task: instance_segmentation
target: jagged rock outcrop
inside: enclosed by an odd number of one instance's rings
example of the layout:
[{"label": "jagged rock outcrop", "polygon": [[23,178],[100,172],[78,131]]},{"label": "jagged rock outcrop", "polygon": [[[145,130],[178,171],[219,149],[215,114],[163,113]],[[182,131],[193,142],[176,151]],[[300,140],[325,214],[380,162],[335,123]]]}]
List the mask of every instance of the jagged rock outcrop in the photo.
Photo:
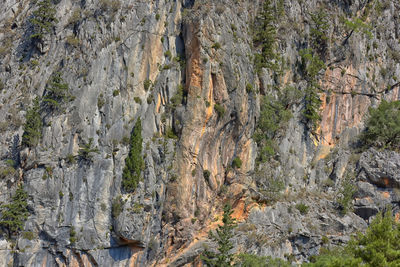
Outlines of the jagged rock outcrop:
[{"label": "jagged rock outcrop", "polygon": [[[0,266],[179,266],[200,262],[198,257],[207,242],[207,231],[218,225],[221,206],[227,201],[232,203],[239,223],[234,240],[236,251],[292,259],[301,263],[324,246],[345,244],[353,232],[365,229],[369,219],[390,203],[398,217],[399,156],[396,152],[368,150],[358,155],[354,148],[369,107],[377,105],[381,99],[399,100],[400,50],[399,2],[393,1],[311,1],[277,0],[272,2],[277,32],[274,48],[280,71],[264,68],[258,72],[254,64],[254,55],[261,48],[253,43],[254,26],[263,1],[156,0],[152,1],[105,0],[101,1],[54,1],[57,21],[40,42],[32,42],[32,16],[37,7],[34,1],[4,0],[0,8],[0,202],[7,203],[19,184],[23,184],[29,196],[28,203],[29,216],[20,234],[8,238],[5,231],[0,240]],[[258,149],[253,137],[260,114],[260,102],[265,95],[278,100],[281,91],[289,85],[302,96],[287,108],[292,114],[291,120],[275,135],[276,153],[266,164],[257,161]],[[300,50],[313,47],[312,31],[321,23],[313,18],[320,10],[324,11],[328,24],[324,32],[326,43],[316,51],[327,67],[318,72],[321,120],[314,132],[304,120],[305,92],[309,86]],[[41,104],[40,117],[43,122],[38,146],[24,147],[22,143],[26,113],[36,97],[46,97],[48,80],[59,71],[72,97],[54,111]],[[142,121],[144,167],[136,189],[128,194],[122,186],[122,174],[129,151],[129,137],[138,118]],[[357,191],[351,201],[355,209],[343,216],[344,185],[349,178]],[[85,146],[92,152],[82,153]]]}]

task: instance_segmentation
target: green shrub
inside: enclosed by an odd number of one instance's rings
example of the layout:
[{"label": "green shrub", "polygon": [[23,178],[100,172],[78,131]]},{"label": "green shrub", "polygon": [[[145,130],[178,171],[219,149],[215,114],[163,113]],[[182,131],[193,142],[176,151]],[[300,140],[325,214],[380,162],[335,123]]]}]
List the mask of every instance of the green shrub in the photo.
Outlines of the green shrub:
[{"label": "green shrub", "polygon": [[379,148],[383,148],[395,150],[398,150],[400,145],[400,101],[387,102],[384,99],[377,108],[369,108],[369,117],[366,123],[366,127],[365,131],[361,134],[360,138],[362,142],[365,146],[373,146]]},{"label": "green shrub", "polygon": [[93,153],[99,153],[99,151],[97,147],[95,149],[93,146],[93,138],[89,138],[89,142],[88,143],[84,143],[80,148],[78,152],[78,155],[81,160],[84,160],[91,161],[93,157]]},{"label": "green shrub", "polygon": [[144,207],[142,204],[135,202],[132,208],[132,210],[134,213],[138,213],[142,212],[142,211]]},{"label": "green shrub", "polygon": [[142,104],[142,101],[140,97],[134,97],[134,101],[138,104]]},{"label": "green shrub", "polygon": [[211,172],[208,170],[204,170],[203,172],[203,176],[207,182],[208,180],[209,182],[210,175],[211,177]]},{"label": "green shrub", "polygon": [[182,84],[178,85],[178,86],[176,94],[172,97],[170,101],[171,101],[171,105],[168,105],[172,108],[176,108],[178,105],[182,104],[184,93],[184,86]]},{"label": "green shrub", "polygon": [[303,111],[303,115],[306,122],[311,131],[315,132],[318,127],[321,117],[319,113],[320,107],[322,102],[319,95],[318,91],[320,88],[317,77],[320,71],[325,69],[326,67],[324,63],[317,54],[314,54],[311,49],[302,49],[300,53],[302,60],[302,67],[305,78],[307,82],[307,86],[305,96],[305,107]]},{"label": "green shrub", "polygon": [[288,267],[292,266],[290,263],[278,258],[275,259],[269,256],[259,256],[252,254],[242,253],[238,255],[238,257],[237,266],[244,267]]},{"label": "green shrub", "polygon": [[59,110],[62,104],[73,99],[70,93],[69,92],[69,87],[67,83],[64,83],[60,72],[56,72],[56,73],[52,75],[49,81],[46,86],[46,93],[43,99],[43,102],[52,110]]},{"label": "green shrub", "polygon": [[365,234],[359,234],[351,239],[351,241],[344,247],[331,250],[321,250],[321,254],[315,257],[311,258],[312,262],[303,264],[304,267],[341,266],[398,266],[400,259],[400,246],[398,240],[400,240],[400,226],[393,217],[391,211],[388,211],[383,217],[381,213],[379,213],[369,226]]},{"label": "green shrub", "polygon": [[122,198],[119,194],[119,196],[115,197],[112,202],[112,216],[113,218],[117,218],[121,213],[123,211],[123,207],[124,203],[122,200]]},{"label": "green shrub", "polygon": [[71,226],[70,229],[70,236],[69,240],[71,244],[74,244],[75,243],[77,239],[76,236],[76,232],[74,226]]},{"label": "green shrub", "polygon": [[295,208],[298,209],[301,214],[304,215],[308,213],[309,207],[303,203],[299,203],[297,204],[296,204]]},{"label": "green shrub", "polygon": [[232,167],[235,168],[241,168],[242,164],[242,162],[240,158],[239,157],[235,157],[232,162]]},{"label": "green shrub", "polygon": [[147,104],[151,104],[153,102],[154,98],[153,94],[150,94],[147,98]]},{"label": "green shrub", "polygon": [[249,93],[253,92],[253,85],[249,83],[247,83],[246,86],[246,92]]},{"label": "green shrub", "polygon": [[43,124],[42,119],[40,115],[40,107],[39,100],[37,97],[34,101],[33,107],[29,108],[25,116],[24,132],[22,136],[22,146],[29,147],[35,147],[39,142],[42,136],[42,130]]},{"label": "green shrub", "polygon": [[327,51],[328,45],[328,33],[329,25],[328,14],[323,11],[319,11],[316,13],[311,14],[312,25],[310,29],[311,40],[313,48],[318,54],[324,57]]},{"label": "green shrub", "polygon": [[221,48],[221,44],[219,42],[215,42],[212,46],[212,48],[217,50]]},{"label": "green shrub", "polygon": [[148,90],[150,87],[152,83],[151,80],[147,79],[144,81],[144,90],[147,91],[148,91]]},{"label": "green shrub", "polygon": [[120,91],[118,90],[114,90],[113,93],[114,98],[115,97],[119,95],[120,93]]},{"label": "green shrub", "polygon": [[19,185],[14,195],[12,196],[11,201],[6,204],[0,205],[1,215],[0,224],[7,229],[10,236],[18,232],[23,229],[24,224],[29,215],[29,212],[27,208],[28,203],[27,202],[28,196],[27,192],[23,189],[22,185]]},{"label": "green shrub", "polygon": [[138,118],[131,135],[130,144],[130,150],[128,156],[125,161],[125,166],[123,170],[122,179],[122,185],[123,189],[127,192],[133,192],[136,188],[138,184],[141,177],[141,173],[144,167],[144,162],[141,154],[142,152],[142,143],[143,141],[141,133],[142,129],[141,122],[140,118]]},{"label": "green shrub", "polygon": [[172,59],[172,54],[170,50],[167,50],[164,54],[164,56],[170,59],[171,57]]},{"label": "green shrub", "polygon": [[[265,96],[261,101],[260,112],[260,116],[257,123],[257,127],[253,136],[253,137],[257,144],[259,149],[258,160],[260,162],[266,162],[270,158],[275,155],[276,145],[274,140],[280,131],[286,128],[288,121],[292,118],[292,114],[289,108],[291,104],[277,100],[273,100],[270,96]],[[289,98],[284,98],[280,98],[289,101]]]},{"label": "green shrub", "polygon": [[222,220],[223,224],[218,226],[214,233],[210,231],[209,234],[209,238],[218,245],[217,252],[210,251],[206,248],[202,254],[201,259],[205,264],[207,266],[233,266],[232,264],[234,260],[234,255],[231,250],[234,248],[233,244],[231,240],[234,236],[233,229],[237,226],[236,221],[232,216],[233,211],[230,205],[228,204],[224,206],[224,211]]},{"label": "green shrub", "polygon": [[167,127],[166,132],[166,137],[170,139],[174,139],[177,140],[178,138],[178,137],[173,130],[173,128],[171,127]]},{"label": "green shrub", "polygon": [[340,206],[342,215],[346,214],[352,207],[352,202],[354,194],[357,192],[356,188],[353,182],[354,182],[351,175],[347,175],[341,185],[341,187],[339,191],[339,198],[338,196],[337,202]]},{"label": "green shrub", "polygon": [[31,240],[35,239],[35,234],[33,232],[29,231],[25,232],[23,232],[22,235],[23,238],[26,239]]},{"label": "green shrub", "polygon": [[217,113],[219,118],[222,118],[224,116],[225,112],[225,108],[221,105],[217,103],[214,106],[214,108]]},{"label": "green shrub", "polygon": [[274,8],[272,0],[266,0],[263,4],[262,8],[260,12],[256,18],[254,31],[254,35],[253,40],[255,47],[260,47],[260,52],[255,54],[254,60],[256,72],[260,72],[262,68],[268,68],[276,71],[279,67],[276,61],[279,58],[275,52],[276,44],[276,28],[275,26],[276,18],[274,15]]},{"label": "green shrub", "polygon": [[33,17],[29,20],[32,24],[34,29],[34,33],[29,37],[40,42],[41,42],[45,34],[52,33],[54,29],[54,23],[59,22],[55,16],[56,14],[56,10],[51,0],[40,0],[35,4],[37,8],[33,13]]},{"label": "green shrub", "polygon": [[105,100],[103,94],[101,93],[98,98],[97,103],[98,109],[101,109],[104,105],[105,104]]}]

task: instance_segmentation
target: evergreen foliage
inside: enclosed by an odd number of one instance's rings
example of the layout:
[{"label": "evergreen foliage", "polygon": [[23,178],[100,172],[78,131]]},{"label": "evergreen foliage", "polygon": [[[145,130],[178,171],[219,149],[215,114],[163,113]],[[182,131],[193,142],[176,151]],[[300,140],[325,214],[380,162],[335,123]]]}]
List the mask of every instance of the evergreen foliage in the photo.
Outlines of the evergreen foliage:
[{"label": "evergreen foliage", "polygon": [[55,72],[57,73],[53,74],[48,83],[46,87],[46,93],[43,100],[51,110],[59,110],[62,103],[66,102],[72,99],[71,95],[69,92],[69,87],[67,83],[64,83],[63,79],[60,72]]},{"label": "evergreen foliage", "polygon": [[380,267],[393,266],[400,266],[400,226],[393,217],[391,211],[387,211],[384,216],[380,212],[369,226],[365,234],[360,234],[351,240],[348,245],[341,249],[329,251],[325,251],[320,255],[314,258],[312,263],[302,265],[306,267],[323,267],[368,266]]},{"label": "evergreen foliage", "polygon": [[266,0],[263,4],[261,11],[256,19],[254,37],[253,41],[255,45],[261,47],[261,52],[255,54],[254,62],[255,62],[256,71],[260,72],[262,68],[269,68],[274,70],[278,70],[278,64],[274,62],[277,58],[277,55],[275,54],[276,40],[276,35],[275,18],[273,10],[273,4],[271,0]]},{"label": "evergreen foliage", "polygon": [[54,27],[54,23],[59,22],[55,16],[56,14],[56,10],[51,0],[41,0],[36,3],[37,9],[33,13],[33,18],[30,20],[34,27],[34,33],[29,37],[38,41],[42,41],[45,34],[52,33]]},{"label": "evergreen foliage", "polygon": [[256,255],[243,253],[238,255],[238,261],[236,265],[234,266],[245,267],[288,267],[292,266],[291,264],[281,259],[275,258],[274,260],[272,257],[268,256],[269,257],[263,256],[258,256]]},{"label": "evergreen foliage", "polygon": [[1,212],[1,217],[0,224],[8,230],[9,236],[18,232],[23,229],[24,223],[29,216],[29,212],[27,208],[27,202],[28,196],[27,192],[23,188],[21,184],[17,189],[14,195],[11,200],[8,204],[4,204],[0,206]]},{"label": "evergreen foliage", "polygon": [[233,246],[231,239],[233,236],[233,231],[236,226],[235,219],[231,217],[233,211],[230,205],[226,204],[224,207],[223,219],[222,220],[223,224],[218,226],[215,234],[210,231],[208,237],[218,244],[217,252],[209,251],[207,248],[201,256],[201,258],[206,266],[211,267],[223,267],[232,266],[234,259],[234,255],[230,251],[232,250]]},{"label": "evergreen foliage", "polygon": [[342,215],[346,214],[348,211],[352,209],[352,203],[353,197],[357,190],[352,180],[350,175],[347,175],[343,182],[342,183],[341,188],[339,192],[339,196],[337,200],[337,202],[340,206]]},{"label": "evergreen foliage", "polygon": [[293,103],[296,102],[300,95],[298,93],[293,87],[287,87],[281,92],[279,92],[279,100],[275,100],[269,96],[265,96],[261,100],[260,115],[255,132],[253,136],[254,140],[258,143],[259,150],[258,161],[265,162],[271,157],[275,155],[276,146],[274,141],[279,131],[285,128],[292,115],[290,108]]},{"label": "evergreen foliage", "polygon": [[214,106],[214,108],[218,115],[218,118],[222,118],[223,117],[225,113],[225,109],[223,105],[216,103]]},{"label": "evergreen foliage", "polygon": [[379,148],[398,150],[400,147],[400,101],[388,102],[383,100],[377,108],[370,108],[369,113],[369,117],[366,123],[366,129],[361,136],[362,143],[367,146],[373,146]]},{"label": "evergreen foliage", "polygon": [[300,51],[300,53],[302,60],[302,65],[305,78],[308,84],[305,94],[305,107],[303,111],[303,115],[307,124],[312,131],[315,132],[321,120],[321,117],[319,113],[320,107],[322,102],[319,95],[318,91],[320,88],[317,78],[319,72],[327,67],[317,54],[313,53],[311,49],[305,49]]},{"label": "evergreen foliage", "polygon": [[89,138],[89,142],[82,145],[79,150],[78,153],[80,159],[85,160],[91,161],[93,157],[92,153],[99,153],[99,151],[97,147],[95,149],[93,146],[93,138]]},{"label": "evergreen foliage", "polygon": [[39,142],[42,135],[42,130],[43,124],[42,119],[40,115],[40,107],[39,100],[37,97],[34,101],[33,107],[29,108],[25,116],[26,121],[24,125],[24,132],[22,136],[22,146],[28,147],[32,147],[36,146]]},{"label": "evergreen foliage", "polygon": [[142,142],[143,142],[141,133],[142,127],[140,118],[136,121],[131,137],[130,142],[130,150],[128,156],[125,161],[125,165],[122,176],[122,183],[123,189],[127,192],[133,192],[137,187],[141,176],[141,172],[144,167],[144,162],[141,154],[142,152]]},{"label": "evergreen foliage", "polygon": [[324,57],[327,51],[328,45],[328,32],[327,32],[329,28],[328,18],[328,14],[323,11],[319,11],[319,12],[312,14],[311,15],[312,25],[310,29],[311,39],[313,49],[322,57]]}]

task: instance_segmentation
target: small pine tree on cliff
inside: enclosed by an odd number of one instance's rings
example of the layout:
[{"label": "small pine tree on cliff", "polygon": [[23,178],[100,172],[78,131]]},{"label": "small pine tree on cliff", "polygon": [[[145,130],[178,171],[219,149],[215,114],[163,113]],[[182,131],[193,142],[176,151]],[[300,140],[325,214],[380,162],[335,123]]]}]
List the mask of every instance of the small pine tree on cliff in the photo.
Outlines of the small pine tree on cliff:
[{"label": "small pine tree on cliff", "polygon": [[215,233],[209,232],[209,238],[218,244],[218,252],[214,252],[207,249],[204,252],[201,256],[201,258],[206,266],[213,267],[223,267],[232,266],[234,258],[234,254],[230,253],[233,247],[231,240],[233,236],[233,230],[236,226],[235,219],[231,217],[233,211],[230,205],[228,204],[224,206],[224,212],[222,221],[224,225],[219,225]]}]

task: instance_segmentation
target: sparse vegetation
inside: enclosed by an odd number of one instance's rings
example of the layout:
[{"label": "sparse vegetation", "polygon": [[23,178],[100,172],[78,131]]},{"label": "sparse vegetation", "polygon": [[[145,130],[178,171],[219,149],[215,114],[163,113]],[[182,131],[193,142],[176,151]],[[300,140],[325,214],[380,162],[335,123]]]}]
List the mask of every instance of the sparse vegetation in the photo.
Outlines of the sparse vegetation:
[{"label": "sparse vegetation", "polygon": [[28,109],[28,110],[25,116],[26,121],[24,125],[24,132],[22,136],[22,145],[26,147],[30,147],[32,148],[36,146],[39,142],[41,138],[42,134],[42,130],[43,124],[42,119],[40,115],[40,107],[39,100],[40,99],[36,98],[32,107]]},{"label": "sparse vegetation", "polygon": [[263,4],[261,11],[258,15],[255,22],[254,36],[253,40],[256,47],[259,47],[260,52],[255,54],[254,61],[256,71],[260,72],[262,68],[268,68],[274,70],[278,70],[279,66],[278,67],[277,61],[278,57],[275,52],[276,42],[276,33],[275,20],[273,4],[271,0],[266,0]]},{"label": "sparse vegetation", "polygon": [[237,169],[241,168],[242,164],[242,160],[238,157],[235,157],[232,162],[232,167],[235,168],[239,168]]},{"label": "sparse vegetation", "polygon": [[11,201],[6,204],[2,204],[0,207],[1,212],[1,216],[0,225],[5,228],[8,232],[9,237],[17,233],[22,230],[25,222],[29,215],[29,212],[27,208],[28,202],[27,204],[28,195],[26,191],[24,190],[22,185],[19,185],[14,195],[12,196]]},{"label": "sparse vegetation", "polygon": [[217,113],[219,118],[222,118],[223,117],[225,113],[225,109],[223,105],[216,103],[214,106],[214,108]]},{"label": "sparse vegetation", "polygon": [[71,245],[75,243],[77,239],[76,236],[76,232],[74,226],[71,226],[70,229],[70,236],[69,240]]},{"label": "sparse vegetation", "polygon": [[142,130],[141,121],[139,117],[136,122],[133,130],[131,135],[130,144],[130,150],[128,156],[125,161],[125,166],[123,170],[122,179],[122,185],[123,189],[127,192],[134,192],[134,191],[138,185],[139,181],[141,177],[141,173],[144,167],[144,162],[141,154],[142,152],[142,141],[143,143],[141,132]]},{"label": "sparse vegetation", "polygon": [[400,101],[387,102],[384,99],[377,108],[369,108],[369,117],[366,123],[366,130],[362,133],[360,138],[363,144],[368,147],[372,146],[385,149],[399,150],[400,146]]},{"label": "sparse vegetation", "polygon": [[93,153],[99,153],[99,151],[97,147],[94,148],[93,145],[93,138],[89,138],[89,140],[87,143],[83,143],[78,152],[79,157],[82,161],[83,160],[91,161],[93,157]]},{"label": "sparse vegetation", "polygon": [[295,204],[297,205],[295,206],[298,211],[299,209],[299,212],[303,215],[307,214],[309,210],[309,207],[303,203],[297,203],[299,204]]},{"label": "sparse vegetation", "polygon": [[56,10],[52,1],[50,0],[40,0],[36,3],[37,9],[33,12],[33,16],[30,21],[34,28],[34,33],[29,37],[32,39],[39,42],[42,42],[44,35],[47,34],[52,33],[54,29],[54,24],[58,22],[57,18],[55,17],[56,13]]},{"label": "sparse vegetation", "polygon": [[302,66],[304,75],[307,82],[307,86],[305,94],[305,107],[303,111],[303,115],[306,123],[309,128],[314,133],[318,127],[321,117],[319,113],[321,102],[322,104],[318,91],[320,87],[317,77],[320,71],[326,68],[324,63],[317,54],[310,49],[302,49],[300,53],[302,60]]},{"label": "sparse vegetation", "polygon": [[60,72],[56,72],[56,73],[52,75],[49,81],[46,86],[46,92],[43,101],[46,105],[48,107],[52,110],[60,110],[61,105],[64,103],[73,99],[70,93],[69,92],[69,87],[67,83],[64,83],[63,79]]},{"label": "sparse vegetation", "polygon": [[151,80],[147,79],[144,81],[144,90],[147,91],[148,91],[148,90],[150,87],[152,83]]},{"label": "sparse vegetation", "polygon": [[275,155],[276,149],[275,140],[279,133],[286,128],[288,122],[292,117],[292,113],[290,109],[292,105],[298,102],[301,96],[300,92],[296,89],[292,87],[286,87],[279,94],[279,100],[274,100],[271,96],[266,96],[261,100],[260,115],[257,123],[257,127],[253,136],[253,137],[257,144],[259,149],[258,160],[260,162],[265,162]]},{"label": "sparse vegetation", "polygon": [[398,241],[400,238],[400,226],[395,220],[390,210],[383,216],[380,212],[369,226],[365,234],[360,233],[349,242],[345,247],[327,250],[328,249],[322,249],[320,255],[311,258],[311,263],[306,263],[301,266],[308,267],[337,266],[398,266],[400,262],[400,246]]},{"label": "sparse vegetation", "polygon": [[236,226],[236,220],[231,216],[233,211],[230,205],[226,204],[224,207],[223,219],[222,220],[223,224],[218,226],[214,234],[211,230],[209,233],[209,238],[218,244],[217,252],[211,251],[206,248],[201,257],[202,260],[206,266],[213,266],[217,267],[228,266],[232,266],[234,259],[234,255],[231,251],[233,247],[231,240],[233,236],[233,231]]},{"label": "sparse vegetation", "polygon": [[124,203],[122,200],[122,198],[119,194],[119,196],[115,197],[112,202],[112,216],[113,218],[117,218],[121,213],[123,211],[123,207]]}]

